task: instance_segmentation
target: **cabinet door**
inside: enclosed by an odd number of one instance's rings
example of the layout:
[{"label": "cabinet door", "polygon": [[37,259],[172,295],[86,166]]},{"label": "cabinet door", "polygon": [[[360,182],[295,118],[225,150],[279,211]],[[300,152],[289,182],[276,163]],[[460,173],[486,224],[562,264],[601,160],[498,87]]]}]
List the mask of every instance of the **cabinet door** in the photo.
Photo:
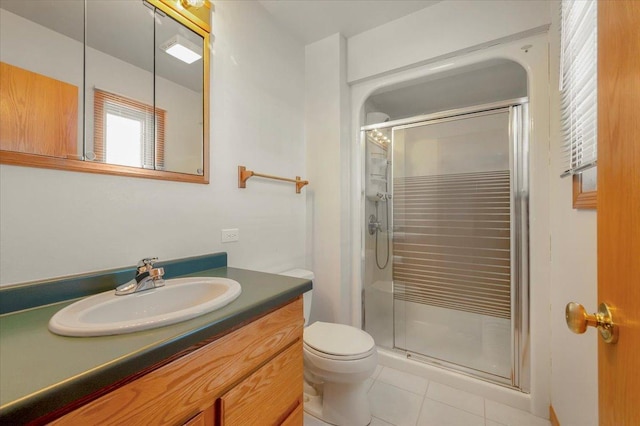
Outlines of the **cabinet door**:
[{"label": "cabinet door", "polygon": [[11,151],[63,158],[78,159],[78,87],[71,84],[2,62],[0,62],[0,133],[0,150]]},{"label": "cabinet door", "polygon": [[200,412],[185,423],[184,422],[184,426],[213,426],[215,417],[215,406],[212,406],[205,410]]},{"label": "cabinet door", "polygon": [[303,406],[301,403],[286,419],[280,426],[302,426],[304,421],[304,413]]},{"label": "cabinet door", "polygon": [[222,426],[244,426],[255,425],[260,426],[279,425],[286,421],[295,410],[302,407],[303,379],[302,341],[298,341],[245,379],[221,398],[221,412]]}]

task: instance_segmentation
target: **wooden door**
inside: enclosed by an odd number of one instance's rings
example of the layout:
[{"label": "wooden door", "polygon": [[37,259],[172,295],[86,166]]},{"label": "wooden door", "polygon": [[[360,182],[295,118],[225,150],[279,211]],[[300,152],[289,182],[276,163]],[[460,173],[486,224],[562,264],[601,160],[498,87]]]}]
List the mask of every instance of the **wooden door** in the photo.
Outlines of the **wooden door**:
[{"label": "wooden door", "polygon": [[598,5],[598,145],[598,300],[612,305],[614,322],[620,325],[618,344],[607,344],[599,338],[599,425],[624,426],[640,425],[640,0],[615,1],[599,0]]}]

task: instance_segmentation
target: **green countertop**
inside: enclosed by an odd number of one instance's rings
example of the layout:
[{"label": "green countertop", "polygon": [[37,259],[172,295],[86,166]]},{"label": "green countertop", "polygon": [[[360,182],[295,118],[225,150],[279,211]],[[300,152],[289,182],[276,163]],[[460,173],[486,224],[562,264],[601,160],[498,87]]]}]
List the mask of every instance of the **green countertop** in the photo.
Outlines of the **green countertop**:
[{"label": "green countertop", "polygon": [[70,403],[154,365],[192,346],[285,303],[311,289],[311,281],[307,280],[240,269],[223,267],[201,271],[186,276],[226,277],[238,281],[242,287],[242,293],[236,300],[221,309],[187,321],[155,329],[120,335],[100,337],[64,337],[51,333],[47,327],[49,320],[54,313],[73,302],[67,301],[8,314],[0,316],[0,423],[20,424],[28,422],[61,408]]}]

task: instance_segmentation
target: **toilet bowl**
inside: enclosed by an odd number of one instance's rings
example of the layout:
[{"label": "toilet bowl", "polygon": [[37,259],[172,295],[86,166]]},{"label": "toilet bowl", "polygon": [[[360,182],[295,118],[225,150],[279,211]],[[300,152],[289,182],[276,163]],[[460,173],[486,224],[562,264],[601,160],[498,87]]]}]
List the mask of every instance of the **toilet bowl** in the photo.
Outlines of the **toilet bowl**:
[{"label": "toilet bowl", "polygon": [[[304,411],[330,424],[338,425],[359,426],[368,425],[372,419],[367,395],[366,381],[373,373],[377,365],[377,353],[373,339],[368,333],[355,327],[319,321],[307,326],[311,304],[311,291],[304,294],[305,326],[303,341],[304,375],[305,379]],[[297,269],[280,273],[284,275],[310,279],[314,277],[311,271]]]}]

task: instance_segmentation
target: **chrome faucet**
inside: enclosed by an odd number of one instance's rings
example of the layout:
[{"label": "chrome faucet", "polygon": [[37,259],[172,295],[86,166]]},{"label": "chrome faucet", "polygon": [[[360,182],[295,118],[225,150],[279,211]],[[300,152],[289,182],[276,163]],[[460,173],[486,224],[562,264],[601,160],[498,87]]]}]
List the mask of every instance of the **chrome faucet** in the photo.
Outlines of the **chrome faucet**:
[{"label": "chrome faucet", "polygon": [[164,274],[164,269],[160,267],[155,269],[153,265],[159,258],[145,258],[138,262],[137,266],[137,270],[135,278],[128,282],[117,287],[115,291],[115,295],[127,295],[164,286],[164,279],[162,278]]}]

